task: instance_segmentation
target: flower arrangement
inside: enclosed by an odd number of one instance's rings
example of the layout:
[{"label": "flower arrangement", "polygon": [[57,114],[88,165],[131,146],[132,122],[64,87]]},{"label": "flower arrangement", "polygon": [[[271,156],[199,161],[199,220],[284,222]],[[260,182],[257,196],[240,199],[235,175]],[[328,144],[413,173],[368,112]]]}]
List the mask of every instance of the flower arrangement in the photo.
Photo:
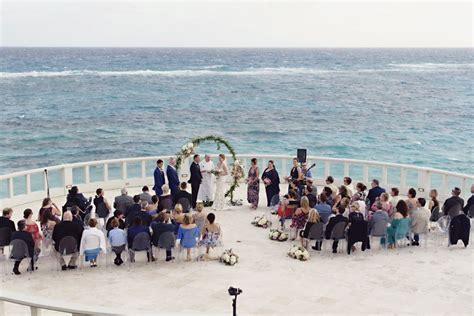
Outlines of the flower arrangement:
[{"label": "flower arrangement", "polygon": [[252,222],[250,223],[253,225],[258,227],[267,228],[271,226],[272,225],[271,221],[268,220],[265,216],[266,215],[261,215],[263,216],[256,216]]},{"label": "flower arrangement", "polygon": [[297,259],[301,261],[305,261],[309,259],[310,256],[309,253],[304,247],[295,245],[291,247],[288,253],[288,256],[292,258]]},{"label": "flower arrangement", "polygon": [[271,229],[269,235],[269,239],[282,242],[288,240],[288,234],[287,234],[280,229]]},{"label": "flower arrangement", "polygon": [[245,172],[240,160],[235,160],[233,164],[233,167],[231,173],[234,179],[239,180],[245,176]]},{"label": "flower arrangement", "polygon": [[223,253],[220,258],[220,262],[225,263],[223,264],[232,266],[238,263],[239,257],[232,249],[231,249],[225,249]]},{"label": "flower arrangement", "polygon": [[220,174],[220,171],[218,170],[211,170],[210,173],[215,176],[217,177],[215,178],[219,178]]}]

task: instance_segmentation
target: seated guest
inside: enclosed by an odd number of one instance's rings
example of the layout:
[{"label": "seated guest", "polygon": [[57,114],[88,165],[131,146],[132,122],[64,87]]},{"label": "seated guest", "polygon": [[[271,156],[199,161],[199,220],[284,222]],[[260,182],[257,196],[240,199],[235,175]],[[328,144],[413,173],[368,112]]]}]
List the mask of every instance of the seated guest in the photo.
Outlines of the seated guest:
[{"label": "seated guest", "polygon": [[383,210],[382,207],[382,202],[378,201],[374,204],[376,205],[376,210],[371,216],[369,222],[369,226],[371,230],[374,226],[378,225],[378,223],[384,221],[387,225],[389,222],[389,218],[388,213]]},{"label": "seated guest", "polygon": [[165,184],[162,187],[163,194],[160,196],[159,201],[158,208],[158,212],[162,212],[164,210],[172,211],[174,205],[172,196],[170,193],[169,185]]},{"label": "seated guest", "polygon": [[417,209],[414,210],[411,215],[411,231],[414,235],[413,238],[412,245],[419,246],[419,234],[426,233],[428,232],[428,226],[431,213],[426,207],[425,209],[426,201],[424,198],[418,198],[417,205]]},{"label": "seated guest", "polygon": [[395,187],[393,188],[391,188],[390,197],[389,201],[391,205],[391,212],[388,214],[392,214],[395,210],[395,208],[399,201],[403,199],[399,195],[399,189]]},{"label": "seated guest", "polygon": [[312,193],[312,187],[310,186],[304,186],[303,191],[303,195],[307,197],[309,201],[310,207],[312,208],[316,205],[317,201],[317,196],[313,194]]},{"label": "seated guest", "polygon": [[204,211],[204,205],[202,201],[197,201],[195,211],[192,215],[194,223],[198,226],[199,230],[201,231],[206,221],[207,217],[206,213]]},{"label": "seated guest", "polygon": [[25,230],[31,234],[33,239],[35,243],[35,257],[37,258],[41,250],[41,245],[42,237],[40,233],[39,228],[35,221],[31,218],[33,218],[33,212],[31,209],[27,208],[26,210],[25,208],[23,215],[25,223]]},{"label": "seated guest", "polygon": [[126,227],[123,213],[119,210],[115,210],[112,217],[109,218],[106,224],[106,229],[108,233],[113,229],[112,225],[112,221],[115,219],[117,219],[118,223],[118,228],[124,230]]},{"label": "seated guest", "polygon": [[416,190],[414,188],[410,188],[407,195],[408,199],[406,200],[405,201],[408,207],[408,211],[410,215],[417,207]]},{"label": "seated guest", "polygon": [[374,203],[375,203],[377,198],[383,193],[385,192],[385,189],[379,186],[379,182],[377,179],[373,179],[371,183],[371,187],[372,187],[369,191],[367,198],[369,201],[369,208],[371,208]]},{"label": "seated guest", "polygon": [[185,214],[183,224],[181,224],[178,230],[177,239],[180,239],[180,244],[182,248],[186,249],[186,261],[191,261],[191,248],[196,247],[197,242],[197,238],[199,238],[200,233],[197,227],[193,222],[191,215]]},{"label": "seated guest", "polygon": [[[343,216],[344,212],[345,212],[345,208],[341,205],[337,210],[337,215],[329,219],[329,221],[326,227],[325,234],[325,238],[329,240],[331,239],[332,235],[332,231],[336,224],[343,222],[348,223],[348,218]],[[337,253],[338,244],[338,240],[334,240],[333,243],[332,247],[332,251],[333,253]]]},{"label": "seated guest", "polygon": [[14,209],[6,207],[8,208],[4,208],[2,212],[2,216],[0,218],[0,228],[5,228],[3,227],[11,228],[9,229],[13,232],[16,231],[15,224],[11,219],[13,214],[13,210]]},{"label": "seated guest", "polygon": [[[180,199],[184,198],[191,202],[192,204],[192,194],[188,192],[187,191],[187,184],[186,182],[182,182],[180,185],[180,189],[177,193],[174,198],[174,203],[176,204]],[[191,203],[190,205],[192,205]]]},{"label": "seated guest", "polygon": [[43,237],[43,244],[45,247],[49,247],[51,245],[52,241],[52,236],[55,225],[60,222],[58,217],[54,216],[49,209],[45,209],[40,219],[40,226]]},{"label": "seated guest", "polygon": [[[337,194],[334,200],[333,208],[336,209],[337,209],[343,199],[347,199],[349,202],[351,198],[349,195],[346,187],[345,186],[341,186],[339,189],[339,194]],[[347,204],[349,204],[348,202]]]},{"label": "seated guest", "polygon": [[367,196],[366,192],[367,188],[363,183],[359,182],[356,185],[355,192],[352,196],[351,198],[351,202],[358,201],[363,201],[365,206],[366,198],[367,200]]},{"label": "seated guest", "polygon": [[140,198],[139,195],[135,195],[133,198],[133,204],[128,207],[126,213],[124,214],[126,219],[125,221],[128,228],[131,224],[132,225],[134,218],[138,215],[141,210]]},{"label": "seated guest", "polygon": [[149,226],[150,226],[152,220],[152,216],[146,211],[146,206],[149,204],[145,201],[142,201],[141,204],[141,210],[137,215],[141,218],[142,222],[143,225],[148,227]]},{"label": "seated guest", "polygon": [[[301,244],[303,247],[307,248],[308,244],[304,241],[308,239],[308,238],[310,230],[312,225],[321,221],[321,219],[318,213],[315,209],[311,209],[308,216],[308,221],[307,221],[303,230],[301,230],[299,235]],[[319,245],[318,241],[316,245],[315,246],[315,250]]]},{"label": "seated guest", "polygon": [[298,230],[303,229],[306,223],[310,209],[311,209],[309,205],[309,201],[307,197],[303,197],[300,202],[301,203],[301,207],[297,209],[294,213],[292,217],[292,222],[290,226],[290,227],[295,229],[295,237],[292,239],[295,240],[298,235]]},{"label": "seated guest", "polygon": [[108,217],[111,210],[111,207],[109,203],[105,197],[105,193],[103,189],[99,188],[96,191],[96,195],[93,201],[93,203],[95,207],[95,211],[98,217],[105,220]]},{"label": "seated guest", "polygon": [[181,224],[185,221],[184,220],[185,214],[183,214],[183,209],[181,205],[182,204],[178,204],[180,203],[176,204],[174,209],[173,212],[173,217],[176,223]]},{"label": "seated guest", "polygon": [[[334,183],[334,178],[332,176],[328,176],[325,181],[326,185],[325,186],[330,188],[332,193],[332,199],[336,199],[335,198],[338,193],[338,188]],[[327,195],[327,192],[326,193]]]},{"label": "seated guest", "polygon": [[151,204],[150,202],[146,208],[146,211],[151,215],[153,216],[154,215],[158,212],[158,206],[159,200],[158,196],[154,195],[151,198]]},{"label": "seated guest", "polygon": [[[170,218],[170,214],[164,212],[160,212],[157,216],[156,220],[152,222],[151,226],[153,234],[152,235],[152,244],[158,247],[161,234],[166,232],[170,232],[175,233],[177,227],[171,222]],[[166,261],[170,261],[174,259],[172,255],[172,249],[168,248],[166,251]]]},{"label": "seated guest", "polygon": [[358,220],[364,220],[365,218],[365,214],[361,211],[360,206],[360,204],[356,202],[352,203],[350,208],[350,212],[348,217],[349,221],[349,223],[351,223]]},{"label": "seated guest", "polygon": [[149,194],[149,190],[148,186],[144,185],[142,189],[142,193],[140,195],[139,193],[140,201],[144,201],[151,205],[152,201],[152,197],[150,193]]},{"label": "seated guest", "polygon": [[[82,236],[80,244],[80,254],[84,255],[86,263],[90,261],[90,267],[97,267],[97,258],[100,252],[106,254],[106,242],[105,237],[103,232],[96,227],[98,221],[94,218],[90,218],[88,223],[89,229],[84,230]],[[95,238],[91,236],[97,236]]]},{"label": "seated guest", "polygon": [[[18,240],[22,240],[26,243],[28,250],[28,255],[31,260],[28,271],[34,271],[34,253],[35,243],[30,233],[26,231],[26,224],[24,220],[20,220],[17,224],[18,230],[12,233],[11,237],[11,241]],[[17,259],[14,264],[13,272],[16,276],[20,274],[19,267],[21,262],[23,258],[14,258]]]},{"label": "seated guest", "polygon": [[450,209],[457,205],[459,205],[463,210],[464,206],[464,201],[460,196],[461,192],[461,188],[455,187],[452,191],[452,195],[450,198],[446,199],[442,208],[443,213],[444,215],[448,215]]},{"label": "seated guest", "polygon": [[325,193],[326,197],[326,203],[331,206],[332,209],[333,203],[333,191],[327,186],[323,188],[323,192]]},{"label": "seated guest", "polygon": [[[383,192],[377,199],[377,201],[380,201],[382,205],[382,209],[390,216],[392,215],[392,205],[389,200],[390,198],[388,194],[389,193]],[[374,203],[371,208],[371,211],[376,211],[377,209],[377,203]]]},{"label": "seated guest", "polygon": [[70,211],[66,211],[63,215],[63,221],[56,225],[52,234],[52,239],[54,243],[55,252],[54,253],[59,261],[63,271],[68,269],[75,269],[76,267],[77,253],[72,254],[68,265],[67,266],[63,258],[60,253],[60,243],[62,239],[68,236],[72,236],[76,240],[78,249],[79,251],[80,241],[81,241],[84,228],[82,223],[80,224],[76,223],[72,221],[73,217],[72,213]]},{"label": "seated guest", "polygon": [[[49,211],[50,213],[56,217],[60,218],[61,216],[61,212],[59,208],[57,206],[51,199],[47,197],[48,198],[44,198],[42,202],[42,206],[39,211],[37,220],[40,221],[42,216],[45,211]],[[72,207],[73,205],[69,206]]]},{"label": "seated guest", "polygon": [[320,195],[318,204],[316,204],[315,208],[317,211],[320,217],[322,222],[326,224],[327,223],[332,212],[331,207],[327,202],[327,197],[325,192],[323,191]]},{"label": "seated guest", "polygon": [[70,210],[73,216],[72,222],[76,223],[82,226],[84,225],[82,218],[80,216],[80,211],[79,207],[76,206],[72,206]]},{"label": "seated guest", "polygon": [[[148,234],[151,237],[150,231],[148,227],[145,227],[142,223],[140,216],[136,216],[133,221],[133,225],[127,229],[127,236],[128,248],[131,249],[133,248],[133,242],[136,236],[141,233],[144,232]],[[130,252],[130,261],[135,263],[134,252]],[[147,255],[147,259],[150,263],[150,261],[155,261],[155,260],[152,256],[150,260],[150,256],[148,252]]]},{"label": "seated guest", "polygon": [[347,194],[351,197],[355,192],[355,190],[352,184],[352,179],[349,177],[347,176],[343,178],[343,185],[346,189],[347,190]]},{"label": "seated guest", "polygon": [[114,201],[114,205],[113,205],[116,210],[119,210],[125,215],[129,206],[130,206],[134,203],[133,198],[133,197],[128,195],[128,191],[126,188],[122,188],[121,191],[121,195],[116,197]]},{"label": "seated guest", "polygon": [[[393,217],[391,224],[387,229],[387,240],[389,249],[394,249],[396,241],[407,237],[409,233],[410,229],[410,219],[408,216],[408,205],[404,200],[400,200],[396,207],[396,212]],[[382,245],[385,241],[382,238]]]},{"label": "seated guest", "polygon": [[200,232],[201,236],[201,240],[199,244],[206,247],[206,258],[208,257],[210,249],[216,247],[219,241],[221,234],[221,229],[219,224],[215,223],[215,216],[212,212],[207,215],[207,222],[202,228]]},{"label": "seated guest", "polygon": [[85,213],[89,207],[89,202],[85,196],[81,193],[80,192],[78,187],[76,186],[72,186],[66,198],[66,202],[64,206],[63,207],[63,212],[67,210],[69,208],[75,205],[79,207],[81,211]]},{"label": "seated guest", "polygon": [[312,179],[307,179],[306,182],[306,186],[311,188],[310,194],[314,195],[316,198],[318,195],[317,191],[318,193],[317,187],[314,183]]},{"label": "seated guest", "polygon": [[295,208],[292,208],[288,207],[290,198],[288,194],[283,195],[283,199],[279,202],[278,207],[276,214],[278,215],[282,230],[283,228],[284,230],[284,224],[286,219],[290,219],[292,216],[294,209]]},{"label": "seated guest", "polygon": [[111,229],[108,233],[108,238],[111,246],[111,250],[115,253],[116,256],[114,260],[115,265],[119,266],[124,263],[121,257],[121,253],[125,250],[127,241],[126,233],[123,229],[119,227],[119,219],[116,217],[112,217],[110,223]]}]

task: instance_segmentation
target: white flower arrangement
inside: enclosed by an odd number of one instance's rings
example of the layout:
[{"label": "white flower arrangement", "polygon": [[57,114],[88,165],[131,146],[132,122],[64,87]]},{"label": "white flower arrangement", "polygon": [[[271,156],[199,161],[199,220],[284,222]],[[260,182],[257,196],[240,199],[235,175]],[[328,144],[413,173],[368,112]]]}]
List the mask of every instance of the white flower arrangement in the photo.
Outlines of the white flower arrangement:
[{"label": "white flower arrangement", "polygon": [[309,253],[304,247],[295,245],[291,247],[288,253],[288,256],[292,258],[297,259],[301,261],[305,261],[309,259],[310,256]]},{"label": "white flower arrangement", "polygon": [[245,176],[245,172],[240,160],[235,160],[233,164],[233,167],[231,171],[231,175],[238,181],[239,180]]},{"label": "white flower arrangement", "polygon": [[225,249],[223,253],[220,258],[220,262],[225,263],[223,264],[232,266],[239,262],[239,256],[235,253],[234,253],[232,249]]},{"label": "white flower arrangement", "polygon": [[288,234],[284,232],[280,229],[271,229],[269,235],[269,239],[282,242],[288,240]]},{"label": "white flower arrangement", "polygon": [[252,222],[250,223],[253,225],[258,227],[267,228],[271,226],[272,225],[271,221],[266,218],[265,215],[261,215],[263,216],[256,216]]}]

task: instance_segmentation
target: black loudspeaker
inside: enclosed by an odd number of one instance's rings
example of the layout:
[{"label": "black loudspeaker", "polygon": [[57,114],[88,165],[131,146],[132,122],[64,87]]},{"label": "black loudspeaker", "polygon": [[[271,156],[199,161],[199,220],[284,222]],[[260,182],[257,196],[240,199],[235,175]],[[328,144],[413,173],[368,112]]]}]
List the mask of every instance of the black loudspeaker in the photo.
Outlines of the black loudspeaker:
[{"label": "black loudspeaker", "polygon": [[307,158],[307,150],[305,149],[297,149],[297,158],[299,163],[305,163]]}]

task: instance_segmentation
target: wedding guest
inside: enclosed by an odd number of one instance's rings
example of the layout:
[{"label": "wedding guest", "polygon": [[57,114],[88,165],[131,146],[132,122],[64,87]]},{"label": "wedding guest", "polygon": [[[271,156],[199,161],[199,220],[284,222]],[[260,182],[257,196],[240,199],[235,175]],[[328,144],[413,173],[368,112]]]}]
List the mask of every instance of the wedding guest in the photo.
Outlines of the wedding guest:
[{"label": "wedding guest", "polygon": [[[141,218],[138,216],[134,218],[132,226],[128,228],[127,233],[127,238],[128,248],[129,250],[133,248],[133,242],[134,240],[137,235],[143,232],[149,235],[150,237],[150,242],[151,240],[151,236],[149,228],[142,225]],[[134,252],[130,250],[129,257],[130,255],[130,260],[131,262],[135,262]],[[156,261],[155,260],[152,256],[150,259],[150,255],[147,251],[147,258],[148,262],[152,261]]]},{"label": "wedding guest", "polygon": [[52,241],[52,235],[56,224],[59,223],[59,219],[55,216],[53,215],[49,209],[45,209],[42,213],[42,215],[40,219],[40,226],[43,237],[43,244],[45,247],[49,247],[51,245]]},{"label": "wedding guest", "polygon": [[333,198],[334,200],[338,193],[338,188],[334,183],[334,178],[332,176],[328,176],[325,181],[326,185],[327,188],[328,186],[331,190],[332,194],[332,200]]},{"label": "wedding guest", "polygon": [[[332,231],[336,224],[343,222],[348,223],[348,218],[344,216],[343,215],[345,211],[345,209],[342,205],[338,207],[337,211],[337,215],[331,218],[330,218],[325,230],[325,238],[329,240],[331,239],[331,237]],[[334,240],[332,246],[332,251],[333,253],[337,253],[338,244],[338,240]]]},{"label": "wedding guest", "polygon": [[9,229],[13,232],[16,231],[15,224],[11,219],[13,214],[13,209],[7,207],[2,210],[2,215],[0,218],[0,228],[5,228],[3,227],[11,228]]},{"label": "wedding guest", "polygon": [[98,217],[104,220],[108,217],[111,210],[111,207],[104,195],[106,194],[102,188],[98,188],[96,191],[96,195],[93,201],[94,207],[95,205],[95,210]]},{"label": "wedding guest", "polygon": [[202,174],[200,168],[200,156],[196,153],[193,158],[193,161],[190,166],[190,178],[187,182],[191,184],[191,193],[192,191],[191,199],[191,203],[193,210],[196,206],[196,203],[200,186],[202,181]]},{"label": "wedding guest", "polygon": [[428,206],[428,207],[432,213],[435,207],[438,207],[439,209],[440,202],[439,204],[438,195],[438,191],[435,189],[431,189],[429,193],[430,200]]},{"label": "wedding guest", "polygon": [[[390,224],[386,231],[387,235],[388,248],[392,250],[395,246],[396,241],[408,235],[410,228],[410,219],[408,216],[408,205],[404,200],[400,200],[396,207],[396,211]],[[382,244],[384,243],[384,239],[382,239]]]},{"label": "wedding guest", "polygon": [[409,214],[415,210],[417,206],[416,191],[414,188],[410,188],[407,195],[408,199],[404,201],[407,203]]},{"label": "wedding guest", "polygon": [[81,240],[84,228],[83,223],[79,224],[72,221],[73,217],[72,213],[70,211],[66,211],[63,215],[63,221],[57,224],[54,229],[52,236],[52,240],[54,241],[54,247],[55,251],[53,253],[57,258],[60,264],[63,271],[70,269],[77,269],[76,262],[78,257],[78,253],[71,254],[71,257],[68,265],[67,266],[61,253],[60,252],[60,244],[62,239],[68,236],[73,237],[77,243],[77,250],[79,250]]},{"label": "wedding guest", "polygon": [[84,225],[82,218],[80,216],[80,211],[79,207],[75,206],[72,206],[70,210],[70,211],[72,214],[73,215],[72,222],[76,223],[82,226]]},{"label": "wedding guest", "polygon": [[63,207],[63,211],[65,211],[69,208],[75,205],[79,207],[83,213],[87,213],[87,212],[89,208],[89,202],[85,196],[81,193],[80,192],[78,187],[76,186],[72,186],[66,198],[66,202],[64,206]]},{"label": "wedding guest", "polygon": [[257,159],[252,157],[251,162],[251,166],[248,172],[248,176],[246,181],[247,183],[247,200],[249,204],[250,204],[252,209],[257,209],[259,200],[259,170],[257,164]]},{"label": "wedding guest", "polygon": [[412,212],[411,216],[411,232],[413,233],[413,237],[412,246],[419,246],[419,234],[426,233],[428,232],[428,228],[429,220],[431,213],[426,207],[425,209],[426,201],[424,198],[418,198],[417,203],[417,208]]},{"label": "wedding guest", "polygon": [[153,216],[154,215],[158,212],[158,208],[159,200],[158,196],[154,195],[153,194],[152,199],[151,197],[152,201],[151,203],[147,205],[146,210],[149,214]]},{"label": "wedding guest", "polygon": [[25,222],[25,231],[29,232],[32,236],[33,239],[35,243],[35,251],[34,251],[36,258],[39,254],[41,249],[41,245],[42,237],[40,233],[39,228],[35,221],[33,219],[33,212],[30,208],[26,208],[23,213],[23,217]]},{"label": "wedding guest", "polygon": [[[90,263],[90,267],[97,267],[97,258],[100,252],[106,254],[106,242],[105,237],[103,232],[96,227],[98,221],[94,218],[90,218],[88,223],[89,229],[84,230],[82,236],[80,244],[80,255],[84,255],[85,261]],[[95,236],[97,238],[87,238],[91,236]],[[98,239],[99,244],[95,243]]]},{"label": "wedding guest", "polygon": [[178,191],[180,182],[178,174],[175,166],[177,161],[173,157],[169,159],[169,160],[167,168],[166,173],[168,180],[168,185],[171,192],[171,195],[174,197]]},{"label": "wedding guest", "polygon": [[158,205],[158,212],[161,212],[165,210],[170,211],[173,209],[173,204],[174,206],[172,194],[171,196],[170,191],[170,190],[167,184],[164,184],[162,188],[163,193],[160,197]]},{"label": "wedding guest", "polygon": [[461,192],[461,188],[455,187],[452,191],[452,195],[450,198],[446,199],[442,208],[444,215],[448,215],[451,208],[457,205],[461,206],[461,210],[462,210],[464,206],[464,201],[460,196]]},{"label": "wedding guest", "polygon": [[310,210],[309,201],[307,197],[302,197],[300,202],[301,206],[301,207],[296,210],[292,217],[292,222],[290,226],[290,227],[295,229],[295,238],[293,238],[294,241],[298,235],[298,230],[303,229],[308,218],[308,215]]},{"label": "wedding guest", "polygon": [[370,229],[371,229],[379,224],[378,223],[384,221],[387,225],[389,222],[389,218],[388,213],[383,210],[382,207],[383,207],[381,202],[379,201],[378,201],[374,204],[376,205],[376,210],[371,216],[369,220],[369,225]]},{"label": "wedding guest", "polygon": [[371,208],[373,204],[374,204],[376,200],[381,194],[385,192],[385,189],[379,186],[379,182],[377,179],[373,179],[371,183],[371,187],[372,187],[369,191],[367,198],[369,201],[369,208]]},{"label": "wedding guest", "polygon": [[312,179],[307,179],[306,182],[307,183],[306,186],[311,188],[311,194],[315,196],[316,198],[318,195],[318,190],[316,185],[313,181]]},{"label": "wedding guest", "polygon": [[51,199],[47,197],[48,198],[44,198],[42,202],[42,205],[39,211],[37,220],[40,221],[42,216],[45,211],[47,211],[56,217],[60,218],[61,216],[61,212],[59,208],[57,206]]},{"label": "wedding guest", "polygon": [[176,223],[181,224],[184,222],[185,214],[183,214],[183,209],[181,205],[182,204],[177,203],[174,208],[173,215],[173,217],[176,222]]},{"label": "wedding guest", "polygon": [[119,210],[115,210],[112,217],[109,218],[106,224],[106,230],[108,235],[113,228],[112,226],[112,222],[115,218],[117,220],[118,224],[117,228],[124,230],[126,227],[123,213]]},{"label": "wedding guest", "polygon": [[326,203],[331,206],[332,209],[333,204],[333,200],[332,195],[333,197],[333,192],[330,187],[325,186],[323,189],[323,191],[325,194],[327,198],[326,199]]},{"label": "wedding guest", "polygon": [[214,192],[212,180],[213,176],[211,172],[215,169],[214,164],[211,159],[210,155],[205,155],[204,160],[200,164],[200,168],[202,176],[202,181],[200,186],[198,195],[197,200],[204,201],[208,202],[213,201],[213,194]]},{"label": "wedding guest", "polygon": [[349,220],[349,224],[360,220],[365,220],[365,218],[364,214],[360,208],[360,207],[359,203],[355,202],[350,205],[350,210],[348,218]]},{"label": "wedding guest", "polygon": [[[170,215],[166,213],[162,212],[158,214],[158,215],[155,221],[151,224],[152,232],[152,242],[157,248],[159,244],[159,240],[161,235],[166,232],[170,232],[175,233],[176,229],[175,225],[170,221]],[[173,260],[174,258],[172,255],[172,248],[168,248],[166,251],[166,262]]]},{"label": "wedding guest", "polygon": [[121,257],[122,252],[125,250],[127,241],[126,233],[123,229],[119,227],[120,223],[117,217],[113,217],[110,224],[112,229],[108,233],[108,239],[110,243],[112,252],[114,252],[116,256],[114,260],[114,264],[118,266],[124,263]]},{"label": "wedding guest", "polygon": [[312,186],[307,186],[307,185],[303,187],[303,196],[305,196],[308,198],[311,209],[312,208],[317,204],[317,197],[313,194],[312,190]]},{"label": "wedding guest", "polygon": [[182,248],[186,249],[186,261],[191,261],[191,249],[196,247],[197,242],[197,238],[199,238],[200,233],[197,227],[193,222],[191,215],[185,214],[184,217],[183,224],[181,224],[178,230],[177,239],[180,240],[180,244]]},{"label": "wedding guest", "polygon": [[470,209],[474,207],[474,184],[472,184],[471,187],[470,191],[472,195],[468,200],[466,205],[463,210],[464,213],[469,216],[472,217],[472,214],[469,214]]},{"label": "wedding guest", "polygon": [[304,176],[300,167],[299,166],[298,160],[297,158],[293,158],[293,166],[290,172],[290,175],[285,179],[287,180],[289,184],[288,189],[288,193],[290,190],[294,190],[299,192],[301,189],[302,181],[304,177]]},{"label": "wedding guest", "polygon": [[364,205],[367,198],[367,196],[366,192],[367,188],[363,183],[359,182],[356,184],[355,193],[352,195],[351,202],[356,201],[363,201],[364,203]]},{"label": "wedding guest", "polygon": [[142,192],[140,195],[139,193],[140,201],[145,201],[149,204],[153,203],[152,202],[152,197],[150,193],[149,192],[149,187],[145,185],[145,186],[142,187]]},{"label": "wedding guest", "polygon": [[347,176],[343,178],[343,185],[346,189],[347,190],[347,194],[351,197],[355,192],[355,190],[352,183],[352,179],[349,177]]},{"label": "wedding guest", "polygon": [[[392,214],[392,209],[393,209],[392,205],[389,201],[390,198],[388,193],[385,192],[381,194],[377,200],[378,201],[380,201],[382,205],[382,209],[389,215],[389,218]],[[374,203],[372,206],[371,210],[374,211],[378,210],[377,209],[377,203]]]},{"label": "wedding guest", "polygon": [[156,167],[154,173],[154,182],[153,191],[154,189],[156,195],[159,196],[163,193],[162,190],[162,186],[166,183],[165,179],[165,175],[163,169],[163,160],[159,159],[158,158],[156,165]]},{"label": "wedding guest", "polygon": [[201,240],[199,244],[206,247],[206,253],[205,258],[207,259],[210,249],[216,247],[219,241],[221,234],[221,228],[219,224],[215,223],[215,216],[212,212],[207,215],[207,222],[200,231],[201,236]]},{"label": "wedding guest", "polygon": [[132,196],[128,195],[128,191],[126,188],[122,188],[121,191],[121,195],[116,197],[114,201],[114,205],[113,205],[116,210],[119,210],[125,215],[127,211],[128,207],[129,207],[134,203],[133,198]]},{"label": "wedding guest", "polygon": [[274,163],[271,159],[268,163],[267,167],[264,171],[262,175],[262,179],[265,185],[267,200],[267,207],[271,206],[271,202],[272,198],[280,193],[279,182],[280,184],[280,179],[277,171],[274,166]]},{"label": "wedding guest", "polygon": [[393,213],[395,209],[396,206],[401,199],[402,201],[402,197],[399,196],[399,189],[395,187],[392,187],[390,193],[390,197],[389,201],[391,205],[392,211],[391,209],[391,213]]},{"label": "wedding guest", "polygon": [[146,210],[146,208],[148,204],[146,201],[142,201],[144,202],[141,202],[141,208],[140,212],[139,212],[135,215],[138,216],[141,218],[142,222],[143,225],[149,227],[152,221],[152,217]]},{"label": "wedding guest", "polygon": [[339,206],[343,199],[346,199],[350,201],[351,198],[348,193],[347,188],[343,185],[339,187],[339,192],[334,199],[333,206],[333,208],[337,208]]},{"label": "wedding guest", "polygon": [[129,206],[124,214],[127,227],[131,226],[135,217],[138,215],[141,210],[140,198],[139,195],[135,195],[133,198],[133,204]]},{"label": "wedding guest", "polygon": [[204,211],[204,205],[202,201],[198,201],[196,207],[195,211],[192,215],[194,223],[198,226],[199,230],[200,231],[205,224],[207,216],[205,212]]},{"label": "wedding guest", "polygon": [[[187,192],[187,184],[186,182],[182,182],[180,186],[180,191],[175,195],[174,200],[174,204],[178,203],[179,200],[183,198],[188,200],[190,206],[193,205],[193,197],[191,193]],[[194,205],[193,208],[195,207]]]},{"label": "wedding guest", "polygon": [[[321,219],[318,212],[314,209],[310,209],[307,222],[306,223],[303,230],[301,230],[299,235],[300,239],[301,245],[302,246],[306,248],[308,247],[307,242],[306,242],[308,238],[310,230],[313,224],[314,224],[321,221]],[[315,248],[318,248],[318,245],[315,245]]]},{"label": "wedding guest", "polygon": [[[17,224],[18,230],[13,232],[11,236],[11,241],[17,240],[21,240],[25,242],[27,246],[28,253],[28,257],[31,259],[28,271],[34,271],[34,253],[35,243],[33,239],[31,234],[26,230],[26,224],[24,220],[20,220]],[[22,259],[14,261],[13,273],[16,275],[20,275],[19,267]]]},{"label": "wedding guest", "polygon": [[327,224],[330,216],[332,212],[332,208],[331,205],[327,204],[327,197],[325,192],[324,191],[319,195],[319,200],[315,207],[316,211],[317,210],[322,222],[326,224]]}]

